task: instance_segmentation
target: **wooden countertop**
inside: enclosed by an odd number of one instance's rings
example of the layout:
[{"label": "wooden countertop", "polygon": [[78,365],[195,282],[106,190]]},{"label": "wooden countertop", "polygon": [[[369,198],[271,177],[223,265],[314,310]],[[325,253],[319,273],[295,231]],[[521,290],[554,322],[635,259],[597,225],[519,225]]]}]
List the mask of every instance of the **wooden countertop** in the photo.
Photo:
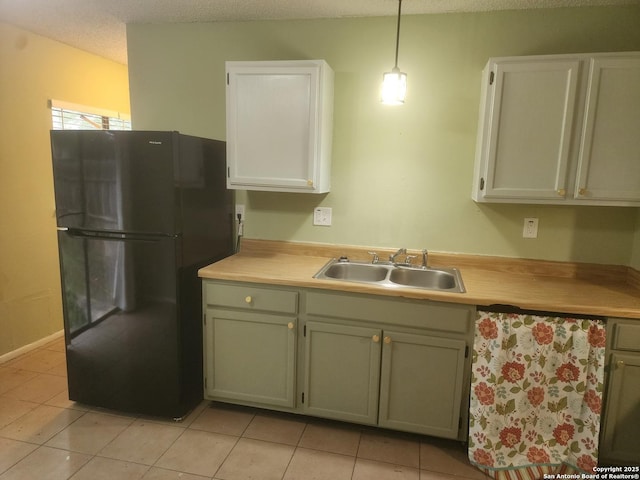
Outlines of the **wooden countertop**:
[{"label": "wooden countertop", "polygon": [[[199,270],[199,276],[203,278],[323,289],[486,306],[491,305],[510,305],[522,309],[586,315],[610,316],[640,319],[640,272],[629,267],[530,260],[456,254],[429,253],[429,267],[455,267],[460,271],[467,293],[452,293],[411,288],[391,289],[379,286],[334,280],[314,279],[313,275],[331,259],[346,255],[352,260],[370,260],[367,252],[371,248],[243,239],[241,252]],[[376,249],[382,259],[393,250]]]}]

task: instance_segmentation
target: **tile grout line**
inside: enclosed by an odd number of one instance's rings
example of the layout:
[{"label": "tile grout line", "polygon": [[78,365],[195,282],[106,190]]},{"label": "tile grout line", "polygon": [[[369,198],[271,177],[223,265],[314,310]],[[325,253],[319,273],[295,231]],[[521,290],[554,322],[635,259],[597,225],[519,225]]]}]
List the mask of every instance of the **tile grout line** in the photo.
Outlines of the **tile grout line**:
[{"label": "tile grout line", "polygon": [[294,444],[294,449],[292,454],[286,466],[282,475],[281,480],[285,480],[284,479],[290,467],[294,457],[296,453],[300,447],[300,443],[308,426],[308,422],[305,422],[304,428],[302,430],[299,437],[297,442],[295,446]]},{"label": "tile grout line", "polygon": [[[237,446],[240,440],[257,414],[253,410],[251,418],[240,434],[236,439],[233,446],[225,456],[211,478],[213,480],[215,480],[218,473],[230,456],[233,451]],[[213,402],[209,401],[207,407],[197,416],[199,417],[204,414],[206,408],[212,408],[212,403]]]},{"label": "tile grout line", "polygon": [[355,471],[358,459],[358,454],[359,454],[362,441],[363,433],[362,428],[357,431],[359,432],[358,439],[358,446],[356,449],[355,455],[354,462],[350,478],[352,480],[355,474]]}]

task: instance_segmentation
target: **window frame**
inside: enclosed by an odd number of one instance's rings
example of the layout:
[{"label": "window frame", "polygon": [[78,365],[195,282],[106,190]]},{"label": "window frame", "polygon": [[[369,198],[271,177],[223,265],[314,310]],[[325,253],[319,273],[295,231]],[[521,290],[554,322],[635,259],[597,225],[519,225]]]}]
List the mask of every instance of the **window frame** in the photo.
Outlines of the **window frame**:
[{"label": "window frame", "polygon": [[[131,121],[131,116],[126,113],[115,111],[58,100],[50,99],[48,102],[48,106],[51,111],[52,130],[76,130],[80,129],[97,130],[132,130]],[[69,117],[76,117],[73,121],[65,125],[65,114]]]}]

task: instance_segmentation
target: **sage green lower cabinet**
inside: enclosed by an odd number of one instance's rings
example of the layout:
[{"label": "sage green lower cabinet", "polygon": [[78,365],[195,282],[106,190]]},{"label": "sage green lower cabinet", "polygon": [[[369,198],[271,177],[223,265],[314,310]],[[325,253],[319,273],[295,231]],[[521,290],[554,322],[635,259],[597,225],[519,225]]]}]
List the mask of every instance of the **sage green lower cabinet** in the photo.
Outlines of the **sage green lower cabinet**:
[{"label": "sage green lower cabinet", "polygon": [[383,427],[448,438],[457,439],[460,425],[466,345],[465,341],[388,331],[384,332],[383,342],[381,374],[379,425]]},{"label": "sage green lower cabinet", "polygon": [[602,424],[602,433],[599,451],[599,463],[623,465],[640,465],[640,324],[637,320],[611,319],[607,322],[608,376],[605,398],[605,409]]},{"label": "sage green lower cabinet", "polygon": [[305,355],[303,402],[303,410],[306,414],[384,427],[391,429],[461,440],[466,440],[468,417],[468,399],[470,384],[470,349],[473,339],[473,322],[475,307],[443,303],[364,295],[307,290],[302,293],[301,318],[307,323],[303,330]]},{"label": "sage green lower cabinet", "polygon": [[470,348],[473,344],[475,306],[374,295],[203,279],[205,399],[247,405],[466,441],[471,368]]},{"label": "sage green lower cabinet", "polygon": [[376,424],[378,417],[378,399],[380,372],[380,329],[308,321],[306,325],[305,342],[305,376],[303,409],[305,414],[366,424]]},{"label": "sage green lower cabinet", "polygon": [[265,288],[250,284],[228,284],[221,282],[203,281],[205,319],[204,324],[204,349],[205,399],[289,410],[295,406],[296,392],[296,356],[298,291]]},{"label": "sage green lower cabinet", "polygon": [[212,398],[222,400],[236,400],[249,403],[287,407],[293,407],[295,400],[295,323],[291,318],[272,315],[263,315],[211,310],[207,311],[205,332],[206,338],[206,349],[213,354],[207,357],[206,393]]}]

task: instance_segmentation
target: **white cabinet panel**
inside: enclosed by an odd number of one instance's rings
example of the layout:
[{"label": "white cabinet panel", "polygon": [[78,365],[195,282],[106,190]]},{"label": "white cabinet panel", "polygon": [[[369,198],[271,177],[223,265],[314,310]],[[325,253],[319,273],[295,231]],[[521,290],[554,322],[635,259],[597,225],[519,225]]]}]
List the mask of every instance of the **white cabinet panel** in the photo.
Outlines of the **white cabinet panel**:
[{"label": "white cabinet panel", "polygon": [[228,187],[234,189],[322,193],[329,191],[332,138],[333,72],[327,63],[321,60],[268,62],[227,62],[227,146]]},{"label": "white cabinet panel", "polygon": [[627,57],[605,58],[591,58],[586,100],[585,121],[581,141],[578,168],[578,179],[575,190],[576,198],[588,200],[617,200],[640,201],[640,58]]},{"label": "white cabinet panel", "polygon": [[489,140],[487,154],[489,158],[485,188],[485,197],[523,198],[557,198],[559,190],[564,189],[570,150],[570,141],[576,101],[579,62],[564,60],[542,60],[497,64],[492,74],[496,76],[492,93],[493,112],[488,132]]},{"label": "white cabinet panel", "polygon": [[478,202],[528,203],[640,206],[640,72],[640,52],[561,55],[498,58],[490,59],[483,73],[482,96],[472,198]]}]

